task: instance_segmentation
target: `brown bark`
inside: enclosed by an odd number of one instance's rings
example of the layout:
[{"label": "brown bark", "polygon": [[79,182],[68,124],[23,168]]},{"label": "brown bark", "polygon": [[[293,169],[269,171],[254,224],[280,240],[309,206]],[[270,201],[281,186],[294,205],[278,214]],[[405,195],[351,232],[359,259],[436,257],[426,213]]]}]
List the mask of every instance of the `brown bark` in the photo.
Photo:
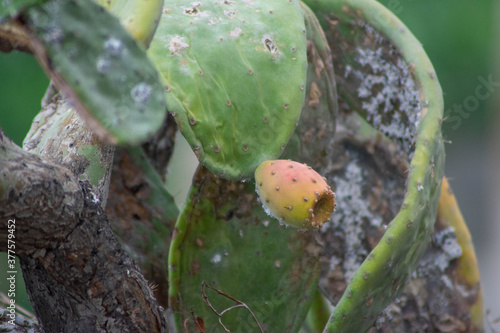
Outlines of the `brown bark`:
[{"label": "brown bark", "polygon": [[25,152],[15,145],[0,131],[0,247],[6,249],[8,219],[16,219],[16,253],[19,257],[27,289],[40,324],[44,332],[168,332],[163,310],[156,301],[147,282],[132,260],[123,250],[113,234],[103,210],[87,183],[79,182],[68,169],[51,163],[35,155]]},{"label": "brown bark", "polygon": [[26,153],[14,144],[0,131],[0,246],[2,250],[7,249],[7,224],[9,219],[16,219],[16,254],[19,255],[32,253],[38,249],[55,248],[77,226],[79,214],[84,204],[84,199],[82,191],[77,179],[66,169],[50,163],[35,155]]},{"label": "brown bark", "polygon": [[12,21],[4,24],[0,24],[0,52],[8,53],[14,50],[16,50],[29,53],[33,53],[29,35],[23,27],[16,21]]}]

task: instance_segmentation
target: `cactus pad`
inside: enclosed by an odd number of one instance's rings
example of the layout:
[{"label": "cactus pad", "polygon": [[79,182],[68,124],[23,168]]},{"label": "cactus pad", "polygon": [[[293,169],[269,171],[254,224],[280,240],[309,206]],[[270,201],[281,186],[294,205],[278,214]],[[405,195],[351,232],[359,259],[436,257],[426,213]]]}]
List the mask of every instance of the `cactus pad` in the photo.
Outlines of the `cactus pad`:
[{"label": "cactus pad", "polygon": [[[318,261],[311,231],[299,232],[293,228],[286,228],[267,216],[257,199],[255,184],[230,181],[216,177],[201,166],[195,176],[186,207],[177,222],[169,253],[170,305],[176,316],[177,329],[181,328],[185,319],[194,315],[203,319],[207,332],[223,332],[217,317],[203,300],[201,286],[203,281],[215,288],[246,304],[253,313],[266,332],[297,332],[304,320],[316,286]],[[233,332],[259,332],[258,327],[248,310],[236,309],[228,312],[221,318],[225,326]],[[221,312],[235,303],[208,289],[205,293],[213,307]]]},{"label": "cactus pad", "polygon": [[[345,166],[343,171],[338,165],[333,168],[336,185],[339,223],[352,226],[345,229],[344,247],[346,252],[340,262],[331,260],[331,267],[343,269],[348,285],[342,298],[338,301],[325,331],[330,332],[361,332],[367,330],[375,321],[378,315],[399,293],[416,267],[430,240],[436,216],[444,163],[443,143],[440,131],[443,104],[441,90],[432,66],[420,45],[403,24],[381,5],[374,1],[358,0],[341,1],[308,1],[322,23],[334,55],[335,69],[342,82],[339,86],[339,95],[346,108],[359,112],[369,123],[348,112],[342,114],[342,123],[348,131],[337,133],[336,140],[344,142],[338,147],[346,151],[341,164]],[[367,241],[375,246],[370,253],[363,253],[364,245],[359,243],[358,233],[366,226],[370,230],[375,230],[383,224],[388,224],[382,238],[368,234]],[[368,80],[380,75],[379,80],[387,80],[384,93],[380,92],[377,85],[366,86]],[[401,186],[405,188],[397,214],[391,220],[387,220],[398,198]],[[381,167],[385,172],[377,176],[374,172]],[[379,200],[388,195],[388,200],[385,204]],[[388,100],[382,98],[387,94],[393,96]],[[392,80],[394,76],[400,80]],[[409,158],[410,164],[405,166]]]},{"label": "cactus pad", "polygon": [[165,117],[166,107],[162,86],[159,82],[157,73],[154,67],[149,61],[145,52],[122,27],[116,18],[91,1],[71,0],[67,1],[50,1],[38,6],[29,8],[26,13],[27,26],[31,29],[37,38],[35,42],[35,54],[58,87],[70,100],[92,130],[110,144],[124,143],[135,144],[145,140],[159,129]]},{"label": "cactus pad", "polygon": [[148,53],[160,72],[164,82],[169,110],[174,114],[180,130],[198,157],[201,163],[217,175],[230,179],[240,179],[251,176],[256,167],[264,160],[274,159],[281,154],[294,130],[299,117],[304,99],[307,61],[304,19],[300,5],[296,0],[276,1],[174,1],[166,3],[160,23]]}]

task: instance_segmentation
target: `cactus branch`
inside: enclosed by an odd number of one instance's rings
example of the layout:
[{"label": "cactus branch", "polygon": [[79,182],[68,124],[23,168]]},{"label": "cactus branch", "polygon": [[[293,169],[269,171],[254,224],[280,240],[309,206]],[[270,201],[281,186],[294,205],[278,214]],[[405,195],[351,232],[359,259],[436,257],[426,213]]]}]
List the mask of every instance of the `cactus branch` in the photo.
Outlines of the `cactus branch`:
[{"label": "cactus branch", "polygon": [[141,327],[149,332],[167,332],[167,325],[161,308],[154,298],[148,284],[129,256],[124,252],[114,236],[100,204],[89,186],[80,182],[68,169],[17,148],[0,130],[0,164],[2,172],[0,176],[0,246],[7,249],[6,239],[7,223],[8,219],[15,219],[17,244],[16,253],[19,257],[26,285],[37,317],[44,331],[57,332],[61,331],[84,332],[93,326],[97,329],[121,331],[137,331]]}]

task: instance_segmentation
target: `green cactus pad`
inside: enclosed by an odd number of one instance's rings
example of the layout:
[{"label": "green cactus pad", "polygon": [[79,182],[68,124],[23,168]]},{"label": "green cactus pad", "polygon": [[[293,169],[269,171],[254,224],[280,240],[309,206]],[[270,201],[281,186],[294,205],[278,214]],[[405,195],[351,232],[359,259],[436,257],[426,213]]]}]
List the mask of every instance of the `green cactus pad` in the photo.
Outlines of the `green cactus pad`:
[{"label": "green cactus pad", "polygon": [[[204,281],[209,285],[246,304],[253,313],[266,332],[297,332],[304,320],[316,286],[318,260],[311,232],[299,232],[295,229],[282,226],[275,220],[266,215],[257,199],[254,183],[231,182],[217,177],[201,166],[195,176],[186,207],[177,222],[169,253],[170,305],[175,313],[177,328],[181,329],[185,319],[192,318],[192,314],[203,319],[207,332],[223,332],[217,317],[203,300],[200,284]],[[259,332],[258,327],[247,310],[241,308],[229,311],[221,320],[231,332]],[[207,288],[206,294],[213,307],[220,312],[236,303]]]},{"label": "green cactus pad", "polygon": [[187,140],[203,165],[216,174],[229,179],[241,179],[250,176],[262,161],[276,158],[281,154],[294,130],[303,105],[306,80],[306,40],[303,14],[298,1],[205,1],[193,2],[188,0],[167,2],[158,28],[148,52],[149,56],[157,66],[164,81],[169,110],[174,114],[180,130]]},{"label": "green cactus pad", "polygon": [[[340,1],[310,1],[310,6],[322,23],[334,55],[335,67],[339,80],[339,95],[348,108],[356,110],[381,133],[373,135],[369,125],[346,113],[343,117],[343,124],[352,130],[337,136],[348,150],[365,140],[365,153],[375,155],[370,165],[376,165],[379,158],[373,151],[379,145],[387,147],[386,152],[395,161],[403,152],[412,159],[406,174],[406,192],[398,213],[390,223],[382,238],[357,270],[350,277],[344,294],[336,306],[324,332],[363,332],[373,324],[382,310],[391,303],[406,283],[417,265],[429,242],[436,216],[441,180],[444,168],[444,151],[440,128],[443,109],[442,93],[434,71],[420,44],[400,21],[376,1],[358,0]],[[359,173],[360,181],[365,182],[367,172],[353,161],[348,164],[344,176],[336,175],[338,207],[348,209],[353,200],[342,196],[342,191],[348,189],[342,180],[356,179],[351,174]],[[377,78],[389,81],[381,87],[388,87],[391,103],[386,101],[383,94],[378,97],[379,87],[367,81]],[[378,201],[370,194],[372,201],[364,199],[366,213],[363,218],[381,218],[368,213]],[[388,167],[392,162],[385,166],[386,187],[391,183]],[[393,147],[385,143],[387,137],[394,141]],[[370,223],[382,223],[381,219]],[[339,219],[347,216],[340,213]],[[345,245],[351,241],[346,237]],[[367,141],[371,134],[374,139]],[[354,122],[357,126],[353,134]],[[359,220],[358,229],[363,221]],[[377,188],[375,183],[372,190]]]},{"label": "green cactus pad", "polygon": [[35,49],[35,54],[58,87],[71,101],[93,131],[110,144],[135,144],[143,141],[159,129],[165,117],[166,107],[163,89],[154,66],[150,63],[144,51],[122,27],[117,19],[93,2],[81,0],[49,1],[40,6],[32,7],[26,12],[27,25],[33,32],[37,38]]}]

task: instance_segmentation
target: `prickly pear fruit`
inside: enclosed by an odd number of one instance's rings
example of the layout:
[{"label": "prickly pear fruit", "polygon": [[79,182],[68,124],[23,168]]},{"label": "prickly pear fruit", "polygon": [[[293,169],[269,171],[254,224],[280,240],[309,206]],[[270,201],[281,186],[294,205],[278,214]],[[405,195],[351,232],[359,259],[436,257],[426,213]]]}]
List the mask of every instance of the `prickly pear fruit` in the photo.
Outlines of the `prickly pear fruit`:
[{"label": "prickly pear fruit", "polygon": [[265,210],[270,215],[290,226],[298,228],[319,228],[330,218],[335,206],[335,194],[328,185],[323,177],[310,167],[304,164],[288,160],[269,160],[261,163],[255,171],[256,190],[259,195]]}]

